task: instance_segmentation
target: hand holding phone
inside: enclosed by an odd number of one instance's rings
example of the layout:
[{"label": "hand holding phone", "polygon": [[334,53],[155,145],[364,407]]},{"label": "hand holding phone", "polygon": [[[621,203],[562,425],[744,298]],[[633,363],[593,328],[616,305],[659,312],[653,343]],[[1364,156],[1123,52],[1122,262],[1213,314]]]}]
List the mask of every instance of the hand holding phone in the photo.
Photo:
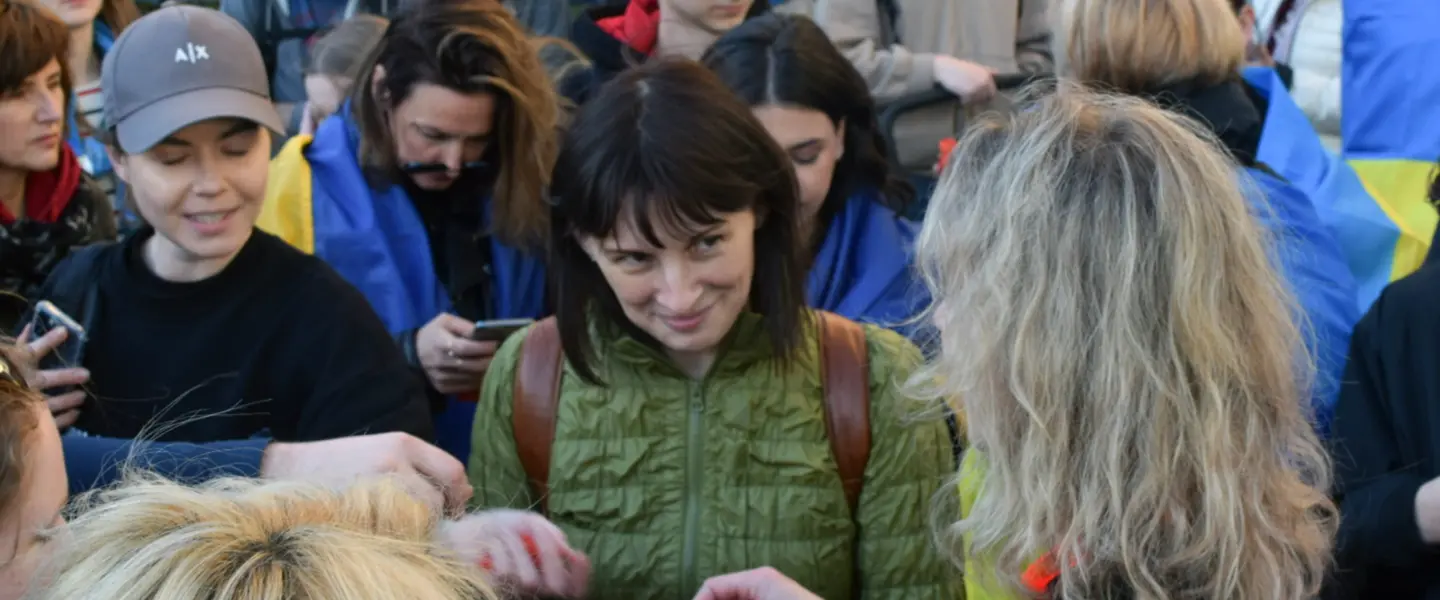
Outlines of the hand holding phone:
[{"label": "hand holding phone", "polygon": [[34,318],[21,335],[19,341],[30,387],[45,394],[48,406],[59,428],[63,430],[74,424],[87,395],[79,387],[89,382],[89,372],[82,367],[85,331],[77,322],[47,300],[36,305]]},{"label": "hand holding phone", "polygon": [[67,332],[62,342],[41,359],[40,366],[44,368],[68,368],[81,366],[86,338],[86,332],[80,324],[48,300],[39,302],[35,307],[34,316],[29,326],[30,338],[38,340],[45,338],[52,330],[63,329]]},{"label": "hand holding phone", "polygon": [[417,357],[431,385],[442,394],[471,394],[477,390],[502,337],[525,324],[518,322],[477,327],[476,323],[451,314],[440,314],[416,333]]}]

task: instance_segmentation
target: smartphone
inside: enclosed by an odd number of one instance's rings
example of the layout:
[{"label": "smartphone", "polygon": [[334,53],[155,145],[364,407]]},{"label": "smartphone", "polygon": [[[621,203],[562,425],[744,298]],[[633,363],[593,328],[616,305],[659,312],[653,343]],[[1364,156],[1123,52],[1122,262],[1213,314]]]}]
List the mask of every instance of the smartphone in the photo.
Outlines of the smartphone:
[{"label": "smartphone", "polygon": [[534,319],[501,319],[499,320],[486,320],[477,322],[471,336],[472,340],[481,341],[502,342],[514,333],[534,323]]},{"label": "smartphone", "polygon": [[41,301],[36,305],[31,326],[31,339],[37,339],[58,328],[66,329],[69,333],[65,341],[50,354],[40,360],[42,368],[64,368],[81,366],[86,338],[86,332],[80,324],[49,301]]}]

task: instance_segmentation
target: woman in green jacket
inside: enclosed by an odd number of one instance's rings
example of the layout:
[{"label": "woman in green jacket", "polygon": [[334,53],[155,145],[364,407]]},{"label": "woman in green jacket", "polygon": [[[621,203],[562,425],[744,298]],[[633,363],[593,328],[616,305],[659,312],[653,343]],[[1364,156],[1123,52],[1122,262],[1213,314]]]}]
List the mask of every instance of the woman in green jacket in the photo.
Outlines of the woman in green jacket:
[{"label": "woman in green jacket", "polygon": [[657,61],[622,74],[579,111],[567,135],[556,171],[551,218],[557,316],[508,339],[490,365],[475,422],[469,473],[479,507],[533,507],[547,514],[593,562],[590,598],[690,599],[709,576],[770,565],[827,598],[962,598],[960,575],[935,551],[928,525],[932,498],[955,468],[947,426],[910,405],[896,388],[920,363],[920,352],[899,334],[807,310],[804,305],[805,257],[795,179],[784,154],[746,107],[712,74],[695,63]]}]

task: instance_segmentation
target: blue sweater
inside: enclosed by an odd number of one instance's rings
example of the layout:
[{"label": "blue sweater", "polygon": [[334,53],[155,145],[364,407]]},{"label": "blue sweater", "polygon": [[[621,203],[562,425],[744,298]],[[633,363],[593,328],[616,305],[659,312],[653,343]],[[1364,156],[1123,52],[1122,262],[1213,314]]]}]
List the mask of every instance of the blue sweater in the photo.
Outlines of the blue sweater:
[{"label": "blue sweater", "polygon": [[125,466],[149,470],[179,482],[190,484],[221,476],[258,477],[265,448],[272,440],[261,438],[196,444],[180,442],[143,442],[125,439],[64,435],[62,439],[70,493],[74,495],[116,483]]}]

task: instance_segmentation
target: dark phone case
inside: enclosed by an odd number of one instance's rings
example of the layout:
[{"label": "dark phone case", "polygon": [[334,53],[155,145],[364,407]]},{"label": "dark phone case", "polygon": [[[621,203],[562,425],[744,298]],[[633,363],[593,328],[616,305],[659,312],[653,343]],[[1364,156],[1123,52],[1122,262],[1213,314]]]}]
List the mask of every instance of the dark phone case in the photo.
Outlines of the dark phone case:
[{"label": "dark phone case", "polygon": [[[64,342],[52,352],[41,360],[41,367],[46,369],[78,367],[82,366],[85,335],[83,331],[77,331],[72,329]],[[51,315],[43,311],[36,311],[30,339],[36,339],[45,335],[52,330],[66,327]]]},{"label": "dark phone case", "polygon": [[524,328],[526,326],[517,326],[515,327],[492,327],[476,328],[472,334],[472,339],[476,341],[489,342],[504,342],[510,336]]}]

